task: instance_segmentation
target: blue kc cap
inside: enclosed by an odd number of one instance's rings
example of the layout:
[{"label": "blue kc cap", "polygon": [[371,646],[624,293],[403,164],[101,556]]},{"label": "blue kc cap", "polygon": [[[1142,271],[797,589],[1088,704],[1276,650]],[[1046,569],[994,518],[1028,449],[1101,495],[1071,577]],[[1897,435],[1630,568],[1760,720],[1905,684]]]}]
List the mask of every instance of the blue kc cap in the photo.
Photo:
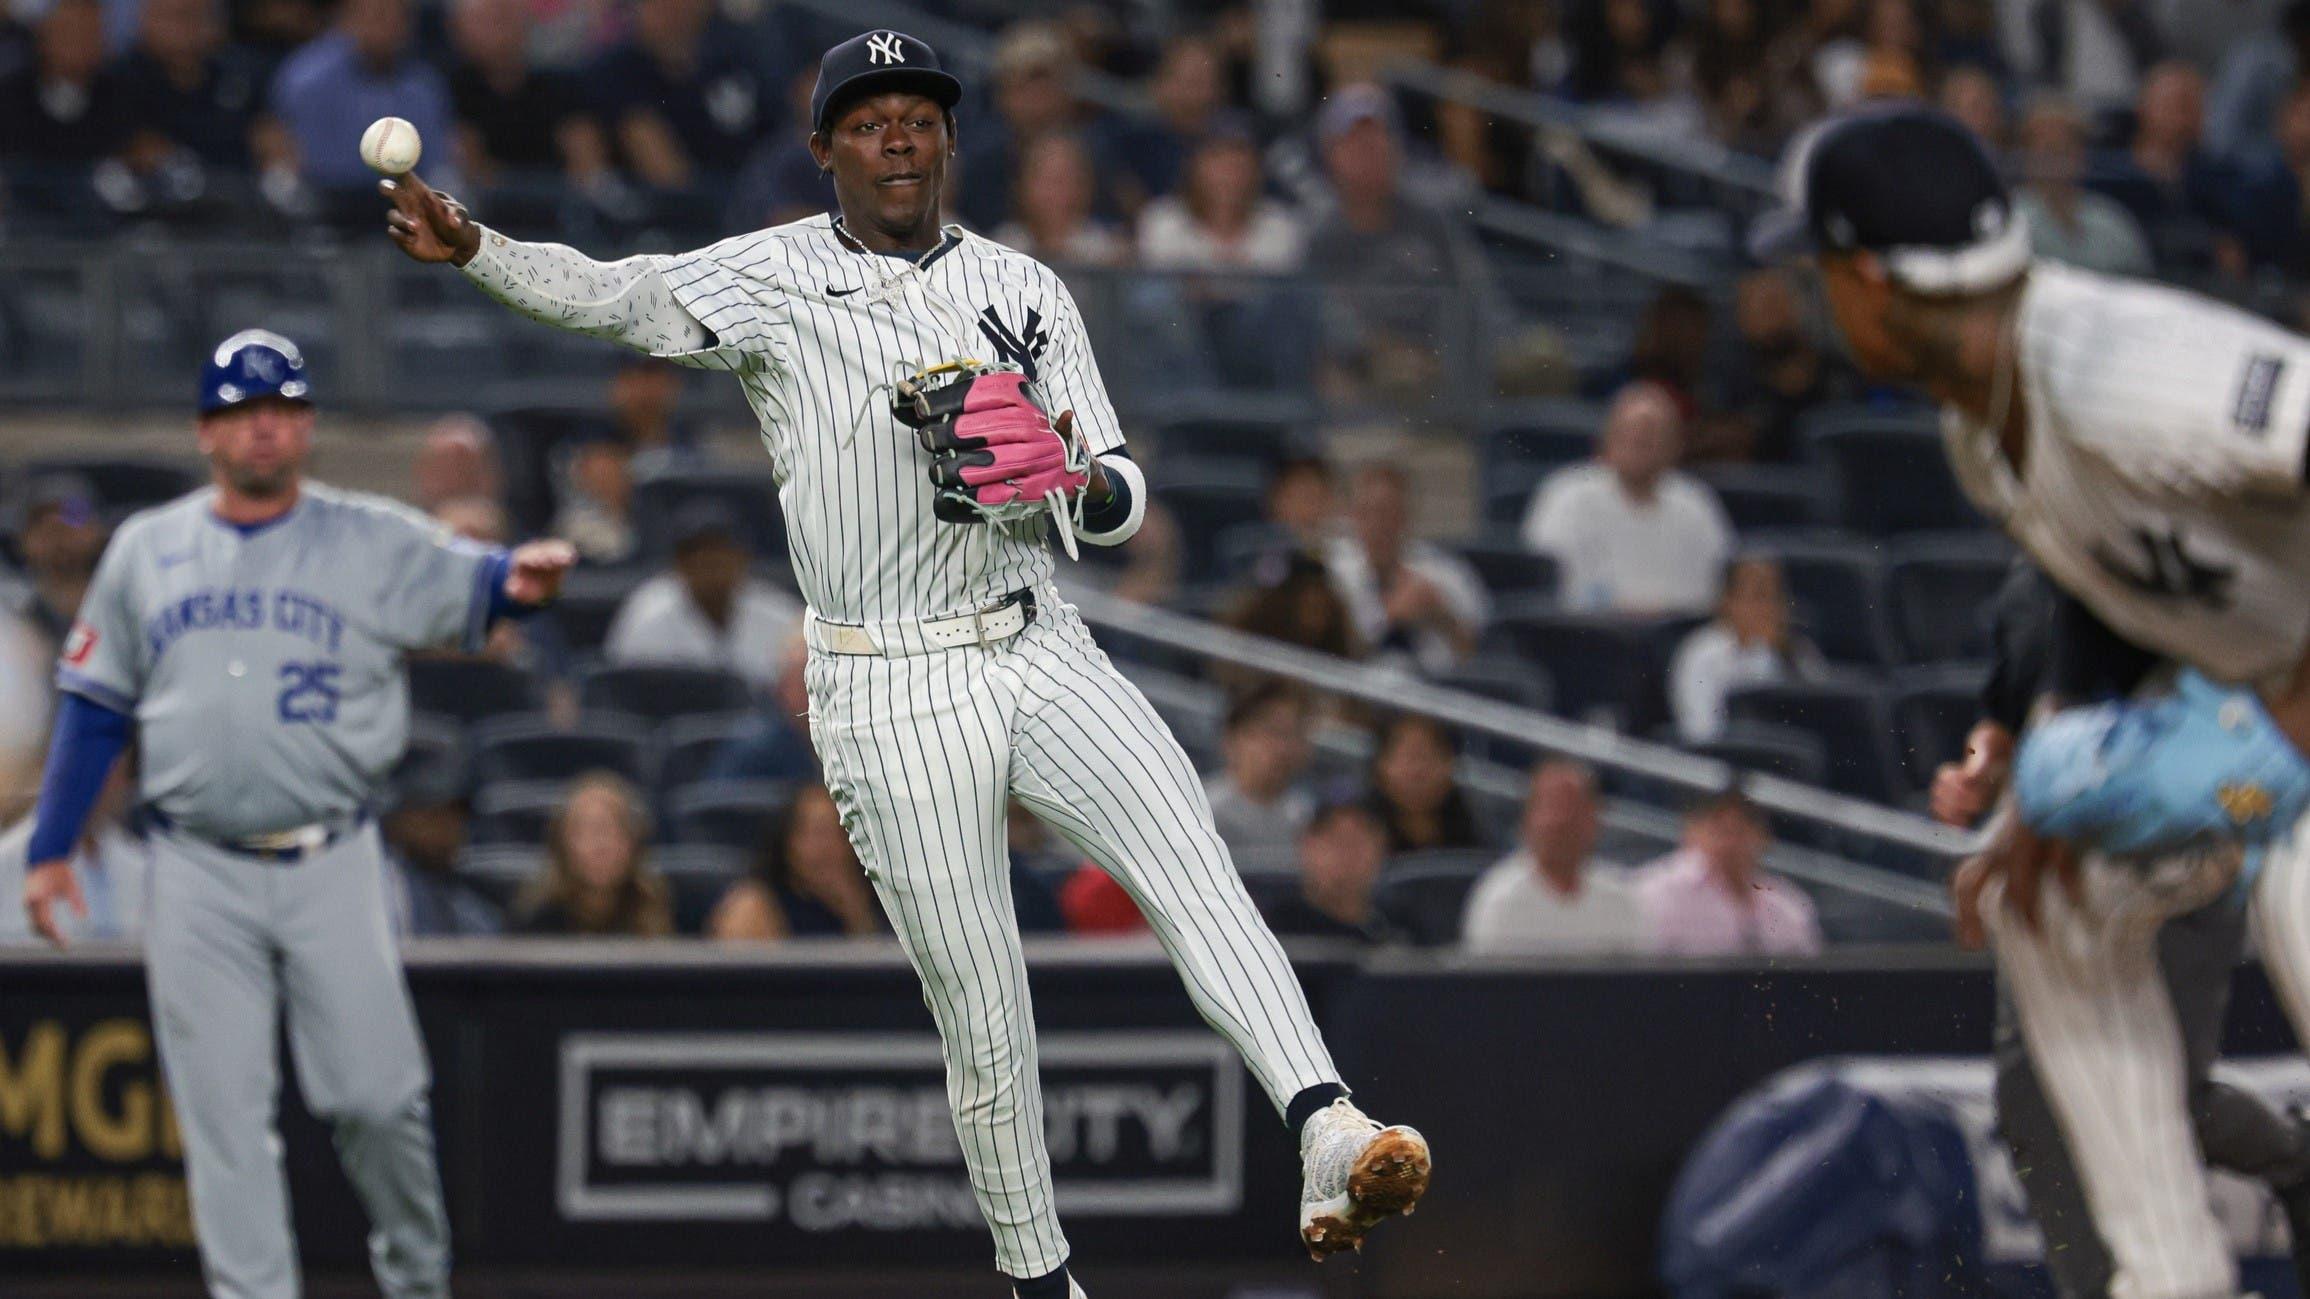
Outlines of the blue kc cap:
[{"label": "blue kc cap", "polygon": [[267,396],[308,403],[312,402],[305,363],[297,346],[285,337],[267,330],[255,329],[238,332],[218,345],[202,369],[199,402],[200,413],[207,414]]}]

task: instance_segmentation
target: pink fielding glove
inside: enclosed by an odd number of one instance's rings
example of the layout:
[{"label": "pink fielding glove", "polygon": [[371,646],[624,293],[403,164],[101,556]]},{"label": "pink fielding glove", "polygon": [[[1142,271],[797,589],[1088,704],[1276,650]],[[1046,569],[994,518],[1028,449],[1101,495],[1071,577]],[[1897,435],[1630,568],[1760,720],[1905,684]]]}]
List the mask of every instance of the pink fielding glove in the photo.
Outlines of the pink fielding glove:
[{"label": "pink fielding glove", "polygon": [[1026,395],[1024,374],[998,371],[973,377],[961,396],[960,409],[945,420],[922,429],[922,443],[934,456],[930,475],[942,498],[963,497],[983,508],[1044,500],[1054,490],[1066,496],[1081,491],[1089,481],[1087,466],[1071,463],[1070,449],[1047,415]]}]

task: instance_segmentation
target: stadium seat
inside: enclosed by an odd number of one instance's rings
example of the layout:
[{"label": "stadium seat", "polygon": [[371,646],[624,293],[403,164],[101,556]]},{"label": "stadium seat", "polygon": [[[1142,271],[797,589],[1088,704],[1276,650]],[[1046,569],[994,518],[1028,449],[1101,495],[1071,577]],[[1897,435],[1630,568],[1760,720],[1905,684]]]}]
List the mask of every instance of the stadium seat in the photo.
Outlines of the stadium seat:
[{"label": "stadium seat", "polygon": [[421,766],[438,768],[444,766],[452,769],[459,790],[466,789],[471,776],[467,763],[467,753],[463,728],[452,718],[413,711],[408,728],[408,735],[402,755],[394,766],[394,779]]},{"label": "stadium seat", "polygon": [[1940,763],[1962,759],[1968,734],[1981,715],[1981,692],[1989,669],[1979,662],[1913,669],[1897,674],[1892,683],[1892,717],[1898,755],[1911,789],[1920,792],[1929,790],[1935,770]]},{"label": "stadium seat", "polygon": [[752,694],[746,682],[735,674],[714,668],[652,664],[625,664],[596,667],[580,676],[579,701],[584,710],[604,710],[655,719],[740,712],[752,707]]},{"label": "stadium seat", "polygon": [[675,932],[686,935],[702,934],[711,913],[731,885],[745,876],[751,857],[749,852],[717,844],[670,844],[651,851],[648,864],[666,880],[670,889]]},{"label": "stadium seat", "polygon": [[405,661],[412,705],[416,711],[441,715],[467,725],[484,719],[530,711],[540,706],[539,688],[533,676],[519,669],[487,659],[446,655],[412,655]]},{"label": "stadium seat", "polygon": [[1605,717],[1624,730],[1643,731],[1665,713],[1662,658],[1656,646],[1662,632],[1659,620],[1567,611],[1533,604],[1504,607],[1486,636],[1487,643],[1541,665],[1554,683],[1556,712],[1582,721]]},{"label": "stadium seat", "polygon": [[500,906],[509,906],[527,881],[541,873],[547,865],[546,853],[538,840],[519,842],[477,843],[468,847],[458,861],[457,873],[465,877]]},{"label": "stadium seat", "polygon": [[1727,703],[1731,718],[1792,727],[1813,734],[1821,744],[1827,760],[1826,783],[1833,790],[1886,803],[1898,803],[1906,794],[1906,780],[1900,776],[1890,737],[1889,711],[1882,690],[1872,682],[1848,678],[1831,680],[1743,687],[1732,692]]},{"label": "stadium seat", "polygon": [[1545,670],[1524,658],[1507,654],[1478,652],[1433,678],[1438,685],[1479,695],[1494,700],[1540,711],[1551,710],[1555,686]]},{"label": "stadium seat", "polygon": [[478,845],[514,845],[534,847],[544,844],[547,832],[565,797],[567,786],[564,781],[518,781],[479,786],[473,798],[472,841]]},{"label": "stadium seat", "polygon": [[670,529],[675,514],[684,503],[709,498],[723,503],[740,523],[743,542],[756,557],[785,563],[786,543],[773,474],[766,468],[665,468],[640,476],[634,486],[633,519],[641,554],[661,559],[671,553]]},{"label": "stadium seat", "polygon": [[1534,465],[1508,465],[1486,476],[1480,487],[1483,506],[1482,520],[1485,527],[1496,532],[1518,533],[1545,471]]},{"label": "stadium seat", "polygon": [[708,781],[670,792],[667,802],[672,843],[716,845],[749,853],[758,849],[769,830],[770,823],[792,799],[793,787],[779,782],[720,780]]},{"label": "stadium seat", "polygon": [[1488,852],[1451,850],[1407,854],[1391,859],[1374,891],[1374,908],[1394,927],[1420,946],[1439,946],[1457,943],[1467,896],[1497,855]]},{"label": "stadium seat", "polygon": [[750,714],[724,714],[673,718],[659,729],[656,757],[654,765],[658,790],[665,795],[700,781],[725,746],[749,725]]},{"label": "stadium seat", "polygon": [[1940,437],[1930,421],[1915,418],[1825,413],[1808,420],[1811,451],[1829,471],[1838,504],[1838,522],[1850,529],[1878,536],[1916,531],[1980,528],[1984,521],[1964,497],[1948,465]]},{"label": "stadium seat", "polygon": [[1799,530],[1821,525],[1828,513],[1828,486],[1819,473],[1808,468],[1773,465],[1717,465],[1702,469],[1697,476],[1713,490],[1738,533],[1745,535],[1761,530]]},{"label": "stadium seat", "polygon": [[18,471],[19,482],[27,484],[43,475],[61,473],[78,475],[86,479],[100,509],[109,517],[117,518],[143,508],[176,499],[205,482],[205,475],[193,464],[177,459],[129,456],[45,456],[25,462]]},{"label": "stadium seat", "polygon": [[485,785],[521,781],[565,781],[595,769],[607,769],[646,787],[649,783],[651,750],[648,726],[640,721],[592,712],[571,728],[559,727],[543,715],[513,715],[477,724],[472,733],[474,777]]},{"label": "stadium seat", "polygon": [[1894,638],[1903,662],[1916,663],[1985,657],[1990,651],[1987,608],[2011,567],[2011,550],[1997,536],[1985,533],[1960,538],[1907,542],[1897,547],[1887,568],[1887,592]]},{"label": "stadium seat", "polygon": [[1717,759],[1743,771],[1758,772],[1814,786],[1825,785],[1828,762],[1823,742],[1813,733],[1797,728],[1750,720],[1731,721],[1718,738],[1685,746],[1694,753]]},{"label": "stadium seat", "polygon": [[1558,567],[1554,556],[1529,550],[1516,535],[1509,531],[1453,544],[1452,549],[1474,569],[1494,598],[1553,596],[1557,589]]},{"label": "stadium seat", "polygon": [[507,504],[518,533],[539,534],[548,528],[554,514],[558,455],[562,444],[580,438],[608,438],[615,433],[608,415],[597,409],[554,406],[526,406],[503,409],[490,415],[487,420],[496,441],[506,485]]},{"label": "stadium seat", "polygon": [[631,592],[648,574],[632,565],[610,567],[582,565],[570,572],[561,593],[549,611],[568,649],[574,654],[591,654],[600,651],[620,609]]},{"label": "stadium seat", "polygon": [[1770,550],[1781,564],[1798,624],[1827,658],[1842,663],[1879,667],[1892,661],[1885,606],[1883,563],[1870,542],[1854,539],[1777,542]]},{"label": "stadium seat", "polygon": [[1221,569],[1218,538],[1232,525],[1260,518],[1265,493],[1258,474],[1231,470],[1222,465],[1204,465],[1178,478],[1166,477],[1153,484],[1154,497],[1173,513],[1181,538],[1183,579],[1194,584],[1223,580],[1232,576]]},{"label": "stadium seat", "polygon": [[1217,414],[1176,418],[1159,424],[1150,431],[1159,465],[1165,473],[1184,463],[1224,463],[1238,469],[1265,475],[1273,463],[1307,446],[1307,432],[1299,419],[1288,416],[1266,420],[1255,415]]}]

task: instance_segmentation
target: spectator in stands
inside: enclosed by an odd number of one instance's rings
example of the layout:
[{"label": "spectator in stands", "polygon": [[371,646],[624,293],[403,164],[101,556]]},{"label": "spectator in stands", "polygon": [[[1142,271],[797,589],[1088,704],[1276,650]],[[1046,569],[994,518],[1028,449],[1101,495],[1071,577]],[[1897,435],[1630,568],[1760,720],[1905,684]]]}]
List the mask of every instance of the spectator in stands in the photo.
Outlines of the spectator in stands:
[{"label": "spectator in stands", "polygon": [[2310,265],[2310,255],[2306,255],[2305,186],[2310,180],[2310,82],[2298,82],[2281,103],[2272,143],[2249,152],[2240,162],[2239,198],[2235,205],[2239,233],[2251,266],[2297,276]]},{"label": "spectator in stands", "polygon": [[1300,554],[1324,555],[1337,533],[1339,521],[1334,475],[1330,463],[1319,455],[1289,455],[1276,463],[1269,476],[1263,500],[1266,521]]},{"label": "spectator in stands", "polygon": [[2036,81],[2050,84],[2093,114],[2118,114],[2133,104],[2138,91],[2146,91],[2151,69],[2166,55],[2167,45],[2146,0],[2036,0],[2029,10],[2031,33],[2035,41]]},{"label": "spectator in stands", "polygon": [[449,415],[435,421],[427,431],[412,463],[413,498],[418,507],[432,513],[446,500],[478,496],[494,500],[503,499],[505,485],[494,437],[486,424],[471,415]]},{"label": "spectator in stands", "polygon": [[624,352],[619,357],[605,398],[615,431],[635,455],[633,470],[637,476],[696,460],[700,432],[695,420],[680,409],[687,382],[681,366],[642,353]]},{"label": "spectator in stands", "polygon": [[1126,264],[1132,256],[1128,239],[1093,214],[1097,180],[1092,159],[1080,135],[1056,129],[1035,138],[1022,150],[1013,215],[992,235],[995,240],[1049,263],[1108,267]]},{"label": "spectator in stands", "polygon": [[1301,261],[1305,232],[1297,216],[1265,195],[1258,145],[1246,126],[1228,122],[1211,129],[1191,153],[1178,191],[1153,199],[1139,216],[1139,264],[1160,271],[1280,273],[1295,269]]},{"label": "spectator in stands", "polygon": [[189,157],[197,169],[238,172],[249,169],[251,133],[262,102],[261,68],[246,50],[227,43],[217,0],[144,0],[136,45],[116,65],[134,138],[130,153],[139,171],[150,172]]},{"label": "spectator in stands", "polygon": [[81,474],[48,473],[36,478],[27,491],[16,543],[30,587],[16,613],[44,647],[43,657],[52,659],[61,648],[82,601],[107,538],[92,485]]},{"label": "spectator in stands", "polygon": [[567,447],[561,477],[559,503],[550,531],[570,542],[587,562],[608,565],[622,563],[634,556],[638,543],[633,516],[634,477],[632,448],[620,438],[599,435],[577,437]]},{"label": "spectator in stands", "polygon": [[432,512],[433,517],[463,539],[493,546],[506,546],[511,540],[510,520],[503,504],[484,496],[451,497],[437,505]]},{"label": "spectator in stands", "polygon": [[2008,146],[2006,103],[2003,90],[1996,76],[1986,67],[1976,64],[1953,66],[1942,79],[1938,95],[1940,106],[1984,141],[1994,154],[2002,154]]},{"label": "spectator in stands", "polygon": [[1267,901],[1262,913],[1277,936],[1343,939],[1363,943],[1385,942],[1394,933],[1374,904],[1374,891],[1389,854],[1387,831],[1379,816],[1367,805],[1352,801],[1338,801],[1316,810],[1297,840],[1299,893]]},{"label": "spectator in stands", "polygon": [[1801,428],[1804,415],[1823,404],[1856,399],[1862,385],[1848,362],[1822,345],[1812,325],[1796,276],[1784,267],[1765,267],[1742,276],[1735,291],[1736,336],[1717,382],[1723,411],[1703,425],[1689,458],[1790,464],[1802,459]]},{"label": "spectator in stands", "polygon": [[413,758],[405,762],[391,783],[391,802],[379,825],[393,874],[389,882],[397,931],[407,936],[480,936],[502,933],[505,918],[499,905],[458,870],[468,841],[469,815],[454,762]]},{"label": "spectator in stands", "polygon": [[1217,49],[1208,37],[1189,34],[1169,41],[1149,82],[1148,91],[1154,114],[1150,120],[1125,134],[1121,156],[1128,173],[1118,180],[1125,211],[1138,211],[1155,196],[1175,193],[1180,188],[1190,157],[1223,117],[1228,105],[1223,69]]},{"label": "spectator in stands", "polygon": [[544,935],[656,937],[673,932],[670,888],[647,861],[651,818],[639,793],[624,777],[602,770],[577,777],[547,830],[547,868],[525,885],[515,904],[512,928],[519,933]]},{"label": "spectator in stands", "polygon": [[102,10],[98,0],[53,0],[36,24],[30,61],[0,77],[0,155],[15,171],[20,164],[84,167],[119,155],[128,144],[131,124],[122,84],[106,70]]},{"label": "spectator in stands", "polygon": [[0,820],[11,820],[31,807],[39,792],[55,694],[52,682],[55,660],[54,646],[22,619],[0,616]]},{"label": "spectator in stands", "polygon": [[1707,299],[1693,288],[1673,285],[1661,289],[1646,307],[1636,326],[1626,370],[1606,378],[1590,395],[1601,396],[1615,392],[1628,383],[1641,380],[1653,382],[1674,399],[1681,420],[1689,422],[1699,415],[1714,328],[1714,312]]},{"label": "spectator in stands", "polygon": [[1010,218],[1013,184],[1028,144],[1046,133],[1080,128],[1082,112],[1073,84],[1078,70],[1075,56],[1058,27],[1040,22],[1018,22],[1008,29],[997,44],[992,61],[994,115],[983,123],[975,119],[960,135],[961,165],[950,195],[950,204],[964,222],[985,231],[1000,227]]},{"label": "spectator in stands", "polygon": [[809,150],[805,134],[810,117],[809,106],[817,75],[816,64],[806,64],[789,79],[787,90],[787,121],[783,129],[774,129],[764,136],[736,179],[725,228],[746,231],[788,223],[828,211],[832,205],[831,185]]},{"label": "spectator in stands", "polygon": [[1399,464],[1375,463],[1362,467],[1352,480],[1348,534],[1332,540],[1326,554],[1327,567],[1362,641],[1372,654],[1402,659],[1426,672],[1443,673],[1473,649],[1490,616],[1490,601],[1481,580],[1463,559],[1439,546],[1410,536],[1409,478]]},{"label": "spectator in stands", "polygon": [[2081,187],[2087,164],[2087,123],[2066,100],[2045,94],[2028,104],[2020,125],[2018,166],[2023,183],[2016,196],[2016,208],[2028,221],[2033,249],[2038,256],[2107,274],[2148,276],[2153,270],[2148,242],[2132,215],[2115,198]]},{"label": "spectator in stands", "polygon": [[1701,6],[1694,25],[1692,78],[1706,106],[1710,134],[1722,144],[1753,155],[1768,156],[1777,150],[1783,131],[1769,79],[1770,34],[1758,0],[1710,0]]},{"label": "spectator in stands", "polygon": [[[320,196],[328,212],[357,208],[363,221],[373,217],[375,175],[359,158],[358,145],[364,130],[379,117],[395,114],[412,122],[424,140],[448,142],[457,138],[448,85],[440,73],[414,52],[410,0],[342,0],[333,30],[288,57],[274,77],[267,106],[275,127],[258,131],[259,163],[269,170],[291,172]],[[449,187],[458,184],[454,166],[447,158],[427,164],[427,177]]]},{"label": "spectator in stands", "polygon": [[2310,68],[2310,0],[2293,0],[2284,7],[2275,36],[2237,41],[2222,61],[2209,97],[2205,145],[2219,157],[2245,156],[2270,143],[2281,104],[2306,68]]},{"label": "spectator in stands", "polygon": [[2228,169],[2203,149],[2203,77],[2185,62],[2157,64],[2144,79],[2135,113],[2135,130],[2129,150],[2115,172],[2093,186],[2124,206],[2147,236],[2159,268],[2166,273],[2220,271],[2235,274],[2244,270],[2243,249],[2227,228],[2234,184]]},{"label": "spectator in stands", "polygon": [[2001,88],[2012,79],[2012,69],[2004,47],[1997,0],[1939,0],[1927,10],[1930,17],[1928,28],[1939,64],[1952,78],[1961,72],[1976,72],[1986,77],[1991,88]]},{"label": "spectator in stands", "polygon": [[1573,98],[1594,102],[1620,104],[1653,102],[1667,95],[1674,88],[1666,57],[1674,31],[1668,17],[1646,0],[1599,0],[1575,7],[1572,19],[1573,62],[1568,89]]},{"label": "spectator in stands", "polygon": [[1737,787],[1699,801],[1686,815],[1682,848],[1637,872],[1634,888],[1650,951],[1660,955],[1689,957],[1810,955],[1819,952],[1823,942],[1811,902],[1795,884],[1764,872],[1762,862],[1772,838],[1763,813]]},{"label": "spectator in stands", "polygon": [[793,596],[749,574],[750,557],[741,542],[738,521],[721,502],[701,498],[677,509],[671,529],[672,569],[640,584],[621,606],[604,641],[605,658],[616,664],[645,663],[710,667],[735,672],[760,690],[773,686],[781,650],[799,630],[802,610]]},{"label": "spectator in stands", "polygon": [[1205,782],[1215,826],[1240,870],[1288,869],[1300,834],[1313,811],[1313,798],[1303,781],[1310,757],[1311,708],[1305,694],[1293,685],[1270,680],[1242,692],[1231,701],[1224,720],[1221,741],[1222,768]]},{"label": "spectator in stands", "polygon": [[[86,910],[58,908],[58,915],[68,941],[135,941],[141,937],[147,912],[153,864],[142,820],[134,814],[138,796],[134,754],[119,759],[101,787],[70,859]],[[24,816],[0,835],[0,892],[19,897],[35,818]],[[0,947],[36,941],[23,906],[0,908]]]},{"label": "spectator in stands", "polygon": [[1084,862],[1065,878],[1056,892],[1068,933],[1080,936],[1126,937],[1149,932],[1149,926],[1134,900],[1124,888],[1097,865]]},{"label": "spectator in stands", "polygon": [[1733,531],[1717,499],[1705,485],[1673,468],[1679,457],[1682,431],[1673,397],[1655,384],[1639,382],[1622,389],[1609,408],[1596,463],[1566,467],[1549,475],[1538,487],[1521,529],[1526,546],[1557,558],[1561,599],[1571,608],[1642,614],[1701,612],[1715,601],[1720,573],[1733,548]]},{"label": "spectator in stands", "polygon": [[740,42],[719,38],[713,30],[713,0],[635,0],[629,39],[607,52],[587,75],[597,108],[623,169],[658,191],[675,192],[729,181],[766,127],[766,94]]},{"label": "spectator in stands", "polygon": [[1044,823],[1014,798],[1006,806],[1006,835],[1013,906],[1022,934],[1064,933],[1068,922],[1053,881],[1065,877],[1070,865]]},{"label": "spectator in stands", "polygon": [[1384,823],[1390,854],[1482,847],[1482,835],[1467,800],[1455,781],[1456,743],[1441,722],[1418,714],[1400,713],[1385,719],[1377,729],[1366,803]]},{"label": "spectator in stands", "polygon": [[1519,847],[1486,870],[1468,897],[1461,926],[1462,941],[1473,953],[1593,956],[1633,954],[1642,948],[1642,926],[1633,891],[1620,865],[1592,860],[1599,829],[1598,793],[1594,773],[1581,763],[1554,758],[1535,767],[1521,821]]},{"label": "spectator in stands", "polygon": [[820,768],[808,730],[807,647],[801,635],[794,635],[778,656],[778,676],[753,715],[717,752],[704,773],[707,779],[760,780],[782,782],[812,782],[820,779]]},{"label": "spectator in stands", "polygon": [[[1236,630],[1342,658],[1360,658],[1364,651],[1347,607],[1321,558],[1294,551],[1284,556],[1272,573],[1262,572],[1231,599],[1220,621]],[[1213,669],[1224,685],[1237,689],[1264,675],[1233,668]]]},{"label": "spectator in stands", "polygon": [[1818,677],[1827,671],[1827,664],[1817,649],[1790,625],[1791,610],[1780,565],[1767,555],[1747,555],[1728,565],[1715,619],[1690,633],[1677,648],[1670,665],[1669,692],[1678,734],[1688,744],[1719,739],[1726,725],[1726,699],[1734,688]]},{"label": "spectator in stands", "polygon": [[453,0],[449,25],[454,57],[447,80],[458,125],[457,146],[460,171],[482,185],[497,185],[513,174],[527,173],[538,179],[558,173],[580,189],[601,184],[609,172],[609,144],[598,120],[586,111],[582,90],[561,72],[532,65],[528,49],[532,13],[523,0]]},{"label": "spectator in stands", "polygon": [[777,941],[792,937],[873,937],[889,928],[843,826],[834,802],[822,784],[812,781],[798,786],[791,804],[774,819],[757,851],[748,876],[729,887],[715,907],[706,925],[708,935],[719,941]]},{"label": "spectator in stands", "polygon": [[1435,350],[1455,312],[1468,310],[1455,296],[1471,289],[1479,258],[1464,227],[1441,207],[1403,193],[1400,130],[1393,101],[1378,87],[1360,82],[1334,91],[1317,116],[1317,131],[1333,207],[1309,235],[1305,265],[1327,281],[1326,351],[1337,383],[1371,382],[1390,392],[1430,392],[1440,364]]}]

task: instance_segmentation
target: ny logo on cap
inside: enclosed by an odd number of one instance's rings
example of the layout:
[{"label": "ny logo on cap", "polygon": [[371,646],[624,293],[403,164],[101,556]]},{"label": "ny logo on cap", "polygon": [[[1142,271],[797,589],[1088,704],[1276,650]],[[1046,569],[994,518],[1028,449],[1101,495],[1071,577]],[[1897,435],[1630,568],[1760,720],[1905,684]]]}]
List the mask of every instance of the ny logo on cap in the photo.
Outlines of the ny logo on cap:
[{"label": "ny logo on cap", "polygon": [[889,64],[902,64],[906,61],[899,34],[887,30],[868,36],[867,51],[870,64],[882,65]]}]

